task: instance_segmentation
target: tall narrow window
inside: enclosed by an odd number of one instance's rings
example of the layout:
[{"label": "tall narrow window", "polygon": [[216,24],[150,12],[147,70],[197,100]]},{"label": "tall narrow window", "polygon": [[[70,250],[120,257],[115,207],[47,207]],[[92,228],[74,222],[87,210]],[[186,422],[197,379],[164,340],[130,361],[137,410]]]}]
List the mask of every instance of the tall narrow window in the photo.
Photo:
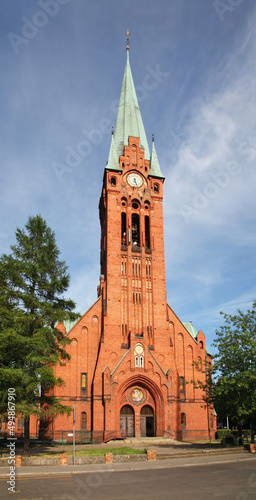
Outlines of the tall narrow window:
[{"label": "tall narrow window", "polygon": [[184,429],[186,428],[186,415],[185,413],[181,413],[181,428]]},{"label": "tall narrow window", "polygon": [[127,245],[126,225],[126,213],[122,212],[121,215],[121,245]]},{"label": "tall narrow window", "polygon": [[145,244],[146,248],[150,248],[150,225],[149,216],[145,216]]},{"label": "tall narrow window", "polygon": [[144,366],[144,359],[142,355],[140,358],[140,367],[143,368]]},{"label": "tall narrow window", "polygon": [[86,393],[87,389],[87,375],[86,373],[82,373],[81,376],[81,391],[84,393]]},{"label": "tall narrow window", "polygon": [[148,261],[148,273],[149,279],[151,276],[151,263],[152,262]]},{"label": "tall narrow window", "polygon": [[137,214],[132,214],[132,243],[135,247],[136,246],[140,247],[140,222],[139,215]]},{"label": "tall narrow window", "polygon": [[185,379],[184,377],[180,377],[180,392],[183,396],[185,392]]},{"label": "tall narrow window", "polygon": [[24,429],[24,417],[21,417],[18,421],[18,429]]},{"label": "tall narrow window", "polygon": [[81,412],[81,430],[86,430],[87,426],[87,416],[86,412]]},{"label": "tall narrow window", "polygon": [[137,356],[135,356],[135,367],[138,368],[139,366],[139,357]]}]

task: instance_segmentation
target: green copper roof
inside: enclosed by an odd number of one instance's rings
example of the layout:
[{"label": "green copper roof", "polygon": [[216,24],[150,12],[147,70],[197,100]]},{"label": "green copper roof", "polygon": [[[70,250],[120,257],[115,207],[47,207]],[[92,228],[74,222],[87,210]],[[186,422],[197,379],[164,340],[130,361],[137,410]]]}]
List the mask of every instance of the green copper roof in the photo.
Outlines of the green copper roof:
[{"label": "green copper roof", "polygon": [[151,175],[155,177],[164,178],[161,171],[158,159],[155,148],[154,144],[154,140],[152,143],[152,152],[150,162],[150,168],[149,175]]},{"label": "green copper roof", "polygon": [[154,144],[152,144],[152,154],[150,155],[149,148],[144,127],[138,103],[138,101],[134,84],[129,59],[129,50],[127,50],[127,60],[123,80],[118,110],[114,136],[113,134],[106,168],[112,170],[121,170],[119,164],[119,158],[124,154],[124,146],[128,144],[128,140],[129,136],[134,137],[138,137],[140,140],[140,145],[145,151],[145,159],[150,161],[150,168],[149,175],[164,179],[160,167]]},{"label": "green copper roof", "polygon": [[148,144],[142,119],[139,107],[135,88],[131,71],[129,59],[129,52],[127,49],[127,60],[124,75],[121,92],[116,123],[114,135],[114,141],[116,150],[117,158],[123,155],[124,146],[128,144],[128,137],[131,136],[140,138],[140,144],[145,150],[145,159],[150,160],[150,154]]},{"label": "green copper roof", "polygon": [[[197,340],[197,337],[198,333],[195,328],[192,324],[193,323],[189,322],[191,323],[183,322],[183,324],[186,329],[195,340]],[[211,354],[207,348],[206,347],[206,351],[211,357]]]},{"label": "green copper roof", "polygon": [[119,160],[117,155],[115,143],[114,136],[112,135],[111,145],[110,148],[107,166],[108,169],[113,170],[121,170],[120,166],[119,165]]},{"label": "green copper roof", "polygon": [[183,326],[184,325],[186,329],[195,340],[196,338],[198,333],[195,328],[192,324],[192,323],[183,322]]},{"label": "green copper roof", "polygon": [[65,328],[66,332],[67,335],[75,325],[80,319],[79,317],[78,319],[72,320],[63,320],[62,322]]}]

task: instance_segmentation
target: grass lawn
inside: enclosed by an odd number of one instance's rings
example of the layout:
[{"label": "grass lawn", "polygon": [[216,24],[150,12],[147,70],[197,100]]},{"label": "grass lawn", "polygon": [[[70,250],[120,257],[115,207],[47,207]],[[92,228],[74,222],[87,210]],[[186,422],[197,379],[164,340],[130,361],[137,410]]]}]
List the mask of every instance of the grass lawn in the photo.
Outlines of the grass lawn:
[{"label": "grass lawn", "polygon": [[[84,449],[79,449],[74,452],[77,457],[84,457],[103,456],[107,453],[111,453],[114,455],[129,455],[146,454],[147,450],[145,449],[141,450],[128,447],[122,447],[118,448],[106,448]],[[73,455],[73,450],[64,450],[60,452],[44,453],[35,455],[38,457],[51,457],[55,455],[66,454],[69,456]],[[31,449],[31,456],[33,456],[33,453]]]}]

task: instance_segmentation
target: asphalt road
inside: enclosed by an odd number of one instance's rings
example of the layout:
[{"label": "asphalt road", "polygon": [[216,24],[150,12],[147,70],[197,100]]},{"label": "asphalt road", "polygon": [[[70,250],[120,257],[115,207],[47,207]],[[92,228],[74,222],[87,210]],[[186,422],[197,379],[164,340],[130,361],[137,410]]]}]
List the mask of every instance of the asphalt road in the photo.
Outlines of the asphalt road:
[{"label": "asphalt road", "polygon": [[176,467],[138,470],[118,471],[105,471],[90,473],[68,473],[57,474],[26,476],[19,476],[16,480],[16,493],[8,493],[6,479],[1,476],[0,485],[0,499],[5,500],[11,498],[19,500],[43,500],[47,499],[56,500],[139,500],[143,499],[152,500],[210,500],[214,499],[233,500],[256,500],[256,460],[248,459],[240,461],[194,465],[192,457],[189,464]]}]

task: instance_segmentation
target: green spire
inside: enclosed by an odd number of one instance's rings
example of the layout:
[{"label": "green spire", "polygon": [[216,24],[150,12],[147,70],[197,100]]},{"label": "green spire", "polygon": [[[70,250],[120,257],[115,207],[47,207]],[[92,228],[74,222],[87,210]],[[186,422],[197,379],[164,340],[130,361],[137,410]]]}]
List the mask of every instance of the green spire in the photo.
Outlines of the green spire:
[{"label": "green spire", "polygon": [[[129,136],[140,138],[140,145],[145,151],[145,159],[150,161],[150,168],[149,175],[164,179],[161,171],[153,140],[152,147],[152,154],[150,155],[147,139],[140,111],[129,60],[129,38],[127,38],[127,60],[123,80],[118,110],[114,136],[113,134],[110,149],[109,156],[106,168],[113,170],[121,170],[119,164],[119,158],[124,154],[124,146],[128,144],[128,140]],[[127,29],[127,36],[130,34]]]},{"label": "green spire", "polygon": [[109,155],[108,163],[106,168],[112,168],[111,163],[114,155],[113,148],[115,148],[117,160],[123,154],[125,145],[128,145],[128,140],[129,136],[140,138],[140,145],[145,151],[145,159],[150,160],[150,154],[148,144],[142,119],[139,107],[135,88],[131,71],[129,59],[129,50],[127,50],[127,60],[124,75],[121,92],[116,123],[114,135],[110,149],[111,159]]},{"label": "green spire", "polygon": [[154,139],[152,142],[152,152],[150,162],[150,168],[149,175],[160,178],[164,179],[164,177],[162,174],[159,163],[157,155],[154,144]]}]

